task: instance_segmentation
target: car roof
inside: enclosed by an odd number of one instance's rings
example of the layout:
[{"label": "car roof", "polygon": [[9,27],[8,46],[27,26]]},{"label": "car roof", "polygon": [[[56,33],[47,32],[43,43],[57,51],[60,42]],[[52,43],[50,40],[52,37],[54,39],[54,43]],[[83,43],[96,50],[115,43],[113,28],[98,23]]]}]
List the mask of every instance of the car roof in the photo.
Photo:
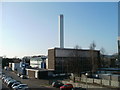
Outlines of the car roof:
[{"label": "car roof", "polygon": [[16,82],[13,84],[20,84],[20,82]]},{"label": "car roof", "polygon": [[63,84],[66,85],[73,85],[71,84]]},{"label": "car roof", "polygon": [[26,84],[18,84],[21,85],[28,85]]}]

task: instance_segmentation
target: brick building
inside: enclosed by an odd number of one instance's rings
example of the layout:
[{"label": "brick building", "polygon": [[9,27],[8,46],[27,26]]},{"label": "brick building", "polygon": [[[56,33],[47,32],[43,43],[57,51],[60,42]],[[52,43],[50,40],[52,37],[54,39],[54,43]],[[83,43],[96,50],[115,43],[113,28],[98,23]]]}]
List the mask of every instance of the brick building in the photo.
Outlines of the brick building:
[{"label": "brick building", "polygon": [[75,73],[73,72],[77,73],[75,72],[79,73],[83,71],[91,71],[92,69],[96,70],[99,67],[100,63],[100,51],[98,50],[92,50],[76,49],[60,48],[52,48],[54,49],[49,49],[48,52],[48,69],[52,69],[56,71],[57,72],[61,72],[59,73],[64,72],[62,73],[66,72],[70,73],[72,72]]}]

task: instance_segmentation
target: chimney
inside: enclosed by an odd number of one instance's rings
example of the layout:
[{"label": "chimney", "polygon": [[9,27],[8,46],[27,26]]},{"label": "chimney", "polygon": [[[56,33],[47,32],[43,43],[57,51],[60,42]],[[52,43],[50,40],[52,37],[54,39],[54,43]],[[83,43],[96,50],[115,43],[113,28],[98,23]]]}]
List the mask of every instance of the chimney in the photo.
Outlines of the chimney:
[{"label": "chimney", "polygon": [[62,14],[59,16],[59,37],[60,43],[59,41],[60,45],[60,48],[64,48],[64,18]]}]

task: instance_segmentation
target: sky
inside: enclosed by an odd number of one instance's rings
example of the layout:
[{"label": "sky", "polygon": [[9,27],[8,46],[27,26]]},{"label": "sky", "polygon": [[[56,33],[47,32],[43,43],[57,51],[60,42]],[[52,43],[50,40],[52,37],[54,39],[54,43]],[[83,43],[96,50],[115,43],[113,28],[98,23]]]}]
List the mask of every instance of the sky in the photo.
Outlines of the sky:
[{"label": "sky", "polygon": [[0,0],[3,2],[118,2],[120,0]]},{"label": "sky", "polygon": [[42,54],[47,55],[48,53],[48,49],[51,48],[55,47],[59,47],[59,41],[58,20],[58,16],[61,14],[65,15],[64,16],[64,39],[65,45],[64,43],[65,48],[74,48],[75,45],[79,45],[82,49],[88,49],[90,45],[93,41],[96,43],[96,49],[99,50],[103,47],[105,50],[107,55],[108,54],[112,54],[117,52],[117,48],[118,26],[118,3],[116,2],[3,2],[2,5],[2,22],[2,26],[0,35],[1,37],[1,42],[0,46],[1,50],[0,52],[0,56],[6,55],[8,57],[20,57],[34,55],[40,55]]}]

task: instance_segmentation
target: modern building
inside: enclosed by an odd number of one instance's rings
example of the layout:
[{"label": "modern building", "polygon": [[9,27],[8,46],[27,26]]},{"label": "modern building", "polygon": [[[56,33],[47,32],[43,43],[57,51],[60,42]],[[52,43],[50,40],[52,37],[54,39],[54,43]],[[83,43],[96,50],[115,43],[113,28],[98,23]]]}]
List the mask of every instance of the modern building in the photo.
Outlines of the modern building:
[{"label": "modern building", "polygon": [[34,68],[46,68],[46,58],[48,57],[44,56],[34,56],[30,58],[30,66]]},{"label": "modern building", "polygon": [[95,70],[99,67],[100,63],[100,51],[98,50],[91,50],[77,49],[61,48],[52,48],[54,49],[49,49],[48,52],[48,69],[52,69],[56,71],[57,72],[61,73],[68,72],[66,73],[76,72],[89,71],[94,69]]}]

